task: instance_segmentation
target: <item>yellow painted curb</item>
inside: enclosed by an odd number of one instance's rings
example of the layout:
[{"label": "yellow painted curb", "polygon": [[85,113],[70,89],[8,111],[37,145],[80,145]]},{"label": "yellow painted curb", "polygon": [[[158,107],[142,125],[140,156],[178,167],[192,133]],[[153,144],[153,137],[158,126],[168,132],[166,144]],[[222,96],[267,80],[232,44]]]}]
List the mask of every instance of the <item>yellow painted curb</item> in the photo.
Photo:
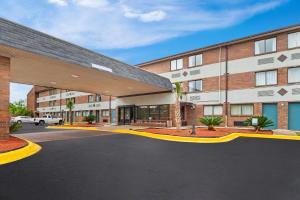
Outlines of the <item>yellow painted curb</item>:
[{"label": "yellow painted curb", "polygon": [[76,130],[88,130],[93,131],[97,131],[99,130],[95,127],[76,127],[60,126],[49,126],[46,128],[51,129],[61,129]]},{"label": "yellow painted curb", "polygon": [[22,148],[15,150],[3,153],[0,153],[0,165],[1,165],[13,162],[19,160],[20,160],[33,155],[40,151],[43,148],[37,144],[34,143],[26,140],[28,143],[28,145]]},{"label": "yellow painted curb", "polygon": [[254,134],[250,133],[234,133],[221,137],[213,138],[209,138],[189,137],[174,136],[168,135],[156,134],[152,133],[135,131],[131,130],[125,130],[121,129],[119,130],[115,130],[112,132],[120,133],[129,134],[146,137],[150,138],[163,140],[170,141],[178,142],[199,143],[219,143],[228,142],[233,140],[239,137],[254,138],[274,139],[289,140],[300,140],[300,137],[298,136],[275,135]]}]

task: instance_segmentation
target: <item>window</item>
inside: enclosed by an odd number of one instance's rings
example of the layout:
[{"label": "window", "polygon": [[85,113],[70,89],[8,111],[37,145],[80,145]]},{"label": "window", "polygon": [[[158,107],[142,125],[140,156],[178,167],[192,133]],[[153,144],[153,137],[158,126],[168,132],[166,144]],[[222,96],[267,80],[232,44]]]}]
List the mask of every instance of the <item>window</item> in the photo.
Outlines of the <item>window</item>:
[{"label": "window", "polygon": [[204,114],[205,116],[209,116],[222,115],[223,113],[223,106],[219,105],[213,105],[211,106],[204,106]]},{"label": "window", "polygon": [[76,97],[67,99],[67,101],[65,102],[72,101],[75,105],[75,98]]},{"label": "window", "polygon": [[53,101],[49,101],[49,107],[51,107],[55,106],[56,102],[55,100]]},{"label": "window", "polygon": [[90,112],[88,111],[83,111],[82,114],[83,117],[89,116]]},{"label": "window", "polygon": [[93,95],[89,95],[88,98],[88,102],[90,103],[94,102],[94,96]]},{"label": "window", "polygon": [[109,114],[109,110],[103,110],[102,112],[102,116],[105,117],[109,117],[110,115]]},{"label": "window", "polygon": [[159,120],[159,106],[149,106],[150,116],[152,120]]},{"label": "window", "polygon": [[288,71],[288,83],[300,83],[300,67],[297,67],[293,68],[289,68]]},{"label": "window", "polygon": [[169,105],[153,105],[149,106],[138,106],[136,110],[136,114],[138,120],[149,120],[151,117],[151,120],[169,120]]},{"label": "window", "polygon": [[171,63],[171,71],[178,70],[183,68],[183,59],[178,59],[176,60],[172,60]]},{"label": "window", "polygon": [[300,47],[300,32],[296,32],[298,33],[294,33],[288,34],[288,48],[291,48]]},{"label": "window", "polygon": [[98,95],[97,93],[96,98],[96,102],[101,102],[101,95]]},{"label": "window", "polygon": [[137,107],[137,119],[142,120],[148,120],[149,118],[149,110],[148,106],[141,106]]},{"label": "window", "polygon": [[253,115],[253,105],[251,104],[246,104],[242,105],[231,105],[231,115],[234,116],[249,116]]},{"label": "window", "polygon": [[81,113],[79,112],[81,111],[76,111],[75,113],[76,117],[79,117]]},{"label": "window", "polygon": [[273,52],[277,51],[276,50],[276,38],[271,38],[271,39],[256,41],[255,44],[255,53],[256,55],[261,54]]},{"label": "window", "polygon": [[49,94],[50,96],[53,95],[57,94],[57,90],[55,89],[51,89],[53,90],[49,90]]},{"label": "window", "polygon": [[274,85],[278,84],[277,83],[277,70],[275,70],[273,71],[257,72],[256,75],[256,86]]},{"label": "window", "polygon": [[189,81],[189,92],[193,92],[202,91],[202,80],[196,80],[192,81]]},{"label": "window", "polygon": [[202,54],[200,54],[198,55],[190,56],[189,59],[189,67],[192,67],[202,65]]}]

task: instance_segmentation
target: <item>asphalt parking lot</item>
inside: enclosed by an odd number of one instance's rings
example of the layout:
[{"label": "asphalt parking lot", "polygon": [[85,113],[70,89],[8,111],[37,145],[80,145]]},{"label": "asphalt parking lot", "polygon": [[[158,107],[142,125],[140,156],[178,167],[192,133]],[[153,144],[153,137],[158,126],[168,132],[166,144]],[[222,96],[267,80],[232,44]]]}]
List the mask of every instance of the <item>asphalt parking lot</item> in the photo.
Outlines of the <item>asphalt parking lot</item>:
[{"label": "asphalt parking lot", "polygon": [[245,138],[241,138],[228,143],[210,144],[197,144],[170,142],[123,134],[116,134],[40,143],[43,148],[41,152],[26,159],[0,167],[0,199],[9,200],[19,199],[38,200],[42,199],[69,200],[112,200],[116,199],[141,200],[147,199],[152,200],[161,199],[180,200],[184,199],[193,200],[264,200],[268,199],[277,200],[287,199],[295,200],[300,198],[300,143],[296,141]]},{"label": "asphalt parking lot", "polygon": [[22,126],[22,128],[16,132],[12,133],[15,134],[21,134],[28,133],[43,132],[48,132],[53,130],[50,129],[45,128],[48,126],[44,125],[46,126],[41,126],[39,125],[37,126],[31,123],[23,123]]}]

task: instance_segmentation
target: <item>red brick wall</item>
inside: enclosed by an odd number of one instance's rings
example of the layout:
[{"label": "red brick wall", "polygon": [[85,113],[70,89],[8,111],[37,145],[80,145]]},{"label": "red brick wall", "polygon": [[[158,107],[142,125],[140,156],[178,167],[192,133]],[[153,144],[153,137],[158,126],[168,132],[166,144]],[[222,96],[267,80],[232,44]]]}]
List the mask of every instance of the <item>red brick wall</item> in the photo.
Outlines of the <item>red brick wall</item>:
[{"label": "red brick wall", "polygon": [[4,138],[8,137],[9,131],[9,125],[10,117],[8,109],[9,105],[9,99],[10,91],[9,87],[10,75],[10,59],[5,57],[0,56],[0,138]]}]

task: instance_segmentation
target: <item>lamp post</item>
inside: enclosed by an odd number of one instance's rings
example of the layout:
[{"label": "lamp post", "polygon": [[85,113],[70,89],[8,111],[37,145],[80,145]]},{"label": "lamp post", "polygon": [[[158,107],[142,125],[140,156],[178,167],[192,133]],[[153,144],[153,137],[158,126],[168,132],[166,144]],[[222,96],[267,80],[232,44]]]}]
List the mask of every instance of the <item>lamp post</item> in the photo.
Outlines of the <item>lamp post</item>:
[{"label": "lamp post", "polygon": [[196,134],[195,123],[196,123],[195,118],[195,113],[196,105],[195,104],[191,104],[193,105],[191,106],[193,118],[192,123],[193,123],[192,126],[192,130],[191,135],[195,135]]}]

